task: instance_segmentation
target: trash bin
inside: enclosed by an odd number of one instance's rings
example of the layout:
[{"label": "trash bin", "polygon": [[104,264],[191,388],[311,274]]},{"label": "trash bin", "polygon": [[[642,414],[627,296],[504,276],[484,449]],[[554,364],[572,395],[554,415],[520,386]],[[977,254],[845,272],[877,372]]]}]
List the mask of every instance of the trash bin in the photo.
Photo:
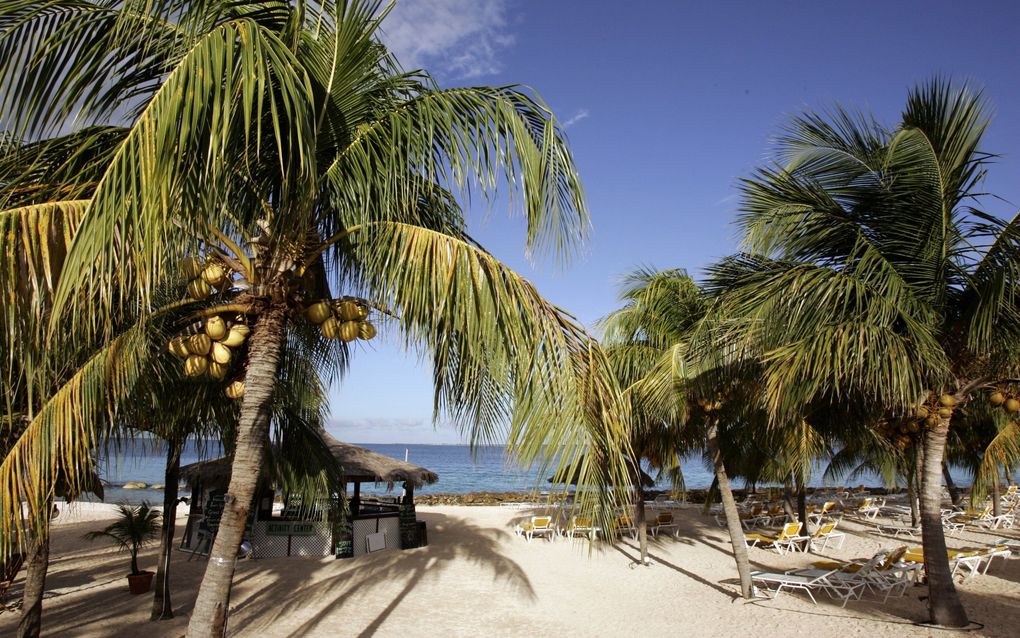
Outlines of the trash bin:
[{"label": "trash bin", "polygon": [[417,520],[418,534],[418,546],[423,547],[428,545],[427,530],[426,521],[422,520]]}]

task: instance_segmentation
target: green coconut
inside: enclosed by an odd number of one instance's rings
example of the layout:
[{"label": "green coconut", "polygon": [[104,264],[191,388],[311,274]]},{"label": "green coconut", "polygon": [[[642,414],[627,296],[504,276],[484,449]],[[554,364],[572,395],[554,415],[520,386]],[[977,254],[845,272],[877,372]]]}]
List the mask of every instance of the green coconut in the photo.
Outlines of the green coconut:
[{"label": "green coconut", "polygon": [[328,319],[333,316],[332,308],[328,302],[320,301],[306,308],[305,313],[309,320],[316,325],[320,325]]},{"label": "green coconut", "polygon": [[226,323],[220,316],[214,316],[209,318],[205,321],[204,330],[208,336],[215,341],[221,341],[228,335],[228,329]]},{"label": "green coconut", "polygon": [[945,407],[952,408],[956,406],[958,402],[954,396],[950,394],[942,394],[939,399],[940,404]]}]

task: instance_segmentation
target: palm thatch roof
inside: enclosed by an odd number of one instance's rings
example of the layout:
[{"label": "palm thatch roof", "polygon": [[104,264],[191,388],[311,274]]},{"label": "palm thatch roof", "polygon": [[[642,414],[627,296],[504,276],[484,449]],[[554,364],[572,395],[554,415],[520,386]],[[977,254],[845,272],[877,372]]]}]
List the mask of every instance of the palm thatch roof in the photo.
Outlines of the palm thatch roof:
[{"label": "palm thatch roof", "polygon": [[[336,461],[342,468],[346,482],[384,482],[391,486],[396,483],[409,482],[416,487],[435,483],[439,477],[432,471],[352,444],[340,441],[323,431],[320,436]],[[229,482],[232,458],[228,457],[220,457],[191,464],[181,467],[181,476],[192,488],[200,479],[206,486],[219,485],[225,487]]]}]

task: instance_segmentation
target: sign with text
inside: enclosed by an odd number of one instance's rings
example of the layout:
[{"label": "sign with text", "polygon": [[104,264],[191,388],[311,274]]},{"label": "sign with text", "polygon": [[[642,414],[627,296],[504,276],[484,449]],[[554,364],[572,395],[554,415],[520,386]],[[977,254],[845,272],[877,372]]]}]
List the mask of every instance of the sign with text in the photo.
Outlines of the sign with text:
[{"label": "sign with text", "polygon": [[278,522],[267,522],[265,532],[267,536],[310,536],[315,535],[316,531],[315,524],[311,522],[289,521],[282,521]]}]

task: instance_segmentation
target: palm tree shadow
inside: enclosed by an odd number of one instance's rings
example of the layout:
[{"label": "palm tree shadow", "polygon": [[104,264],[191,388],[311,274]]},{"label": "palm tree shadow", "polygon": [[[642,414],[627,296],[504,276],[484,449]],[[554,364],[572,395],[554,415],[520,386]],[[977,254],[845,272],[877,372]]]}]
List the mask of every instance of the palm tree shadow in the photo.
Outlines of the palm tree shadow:
[{"label": "palm tree shadow", "polygon": [[[684,569],[657,556],[651,552],[648,552],[648,557],[657,563],[675,571],[687,577],[711,588],[733,599],[740,597],[735,593],[694,573]],[[611,546],[617,551],[630,560],[634,565],[641,565],[640,554],[631,554],[619,546],[623,545],[639,553],[640,548],[628,542],[622,542]]]}]

